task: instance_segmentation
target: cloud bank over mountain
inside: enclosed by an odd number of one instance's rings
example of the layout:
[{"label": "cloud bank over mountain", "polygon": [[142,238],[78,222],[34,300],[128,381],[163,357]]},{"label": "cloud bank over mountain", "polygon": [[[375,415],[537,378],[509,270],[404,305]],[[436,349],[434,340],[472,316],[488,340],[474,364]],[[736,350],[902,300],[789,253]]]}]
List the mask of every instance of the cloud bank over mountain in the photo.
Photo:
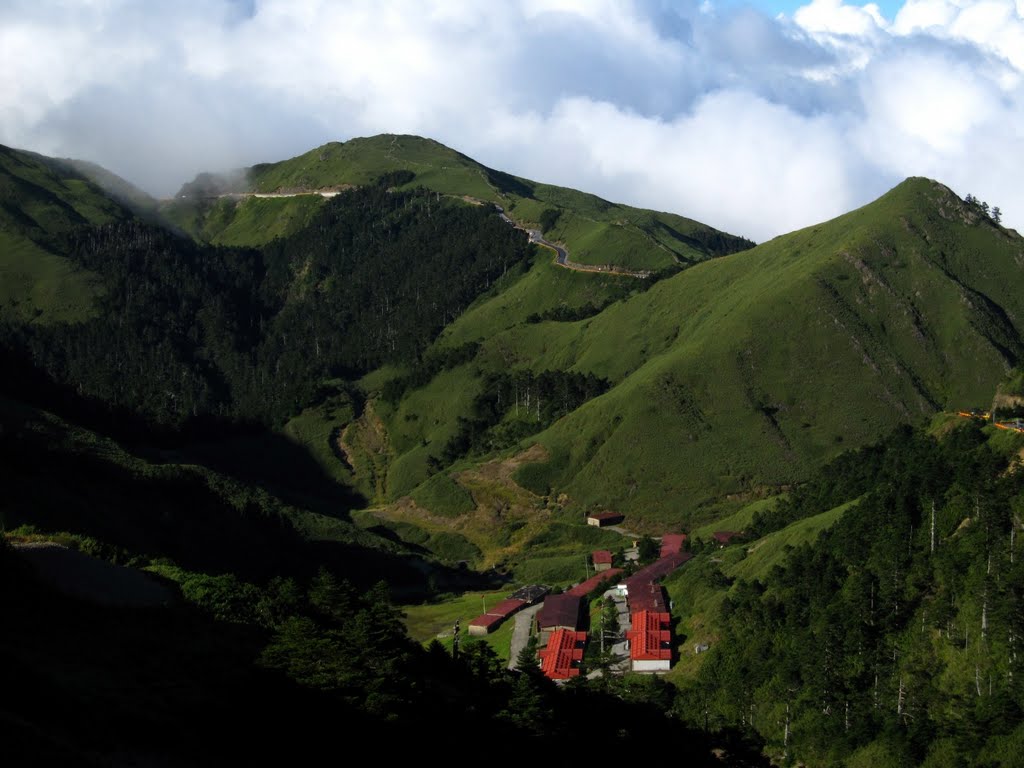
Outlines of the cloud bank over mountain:
[{"label": "cloud bank over mountain", "polygon": [[864,204],[908,175],[928,175],[1003,208],[1007,224],[1024,227],[1024,189],[1015,176],[1024,161],[1024,0],[909,0],[889,19],[876,6],[819,0],[777,17],[736,3],[581,0],[515,0],[500,4],[467,0],[335,3],[324,0],[245,0],[41,2],[13,0],[0,8],[0,142],[51,154],[95,160],[157,194],[168,194],[200,170],[221,169],[291,156],[329,140],[386,132],[428,135],[495,167],[547,182],[582,188],[619,201],[684,213],[718,227],[762,240]]}]

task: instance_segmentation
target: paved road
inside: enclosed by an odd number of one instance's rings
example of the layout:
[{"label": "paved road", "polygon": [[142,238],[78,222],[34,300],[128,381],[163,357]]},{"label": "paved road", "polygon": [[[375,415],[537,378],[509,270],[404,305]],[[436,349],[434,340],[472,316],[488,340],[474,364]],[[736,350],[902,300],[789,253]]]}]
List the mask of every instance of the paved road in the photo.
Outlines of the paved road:
[{"label": "paved road", "polygon": [[556,263],[561,266],[578,271],[610,273],[626,275],[639,278],[647,278],[652,274],[648,271],[638,271],[616,268],[605,265],[590,265],[571,262],[566,248],[545,239],[541,230],[527,229],[508,217],[501,206],[495,205],[501,219],[513,227],[527,233],[531,242],[554,251],[556,255]]},{"label": "paved road", "polygon": [[515,624],[510,646],[510,657],[508,667],[511,671],[517,669],[517,657],[527,643],[530,635],[531,626],[535,616],[543,604],[539,603],[515,614]]},{"label": "paved road", "polygon": [[[555,251],[556,255],[556,263],[562,266],[569,267],[568,253],[565,248],[545,239],[540,230],[524,230],[528,233],[530,241],[537,244]],[[572,265],[575,267],[581,266],[579,265]]]},{"label": "paved road", "polygon": [[517,658],[519,654],[526,645],[529,639],[532,624],[537,613],[543,604],[539,603],[515,614],[515,622],[510,647],[510,657],[508,667],[511,671],[517,669]]}]

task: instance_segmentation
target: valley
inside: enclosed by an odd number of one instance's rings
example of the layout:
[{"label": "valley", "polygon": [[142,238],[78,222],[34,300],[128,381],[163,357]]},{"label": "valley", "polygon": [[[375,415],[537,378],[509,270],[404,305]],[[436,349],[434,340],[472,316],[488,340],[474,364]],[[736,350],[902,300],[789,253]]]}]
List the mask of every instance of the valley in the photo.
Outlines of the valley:
[{"label": "valley", "polygon": [[[350,718],[367,738],[458,744],[465,733],[553,746],[590,732],[585,712],[604,707],[623,730],[609,742],[624,748],[669,733],[702,765],[944,765],[947,754],[982,754],[991,766],[1009,766],[1024,733],[1017,647],[1024,632],[1021,554],[1024,436],[1024,239],[936,180],[909,178],[868,206],[758,245],[676,214],[642,210],[492,170],[428,138],[388,135],[324,145],[292,159],[198,177],[165,202],[105,192],[114,181],[91,167],[3,148],[0,157],[0,453],[6,488],[0,504],[0,597],[27,619],[1,640],[3,683],[25,700],[0,712],[0,732],[56,761],[85,752],[104,765],[120,752],[192,762],[202,738],[231,741],[208,724],[194,740],[167,746],[161,732],[229,706],[266,727],[271,750],[288,754],[290,729],[310,729],[309,749],[330,742],[329,720]],[[137,606],[113,593],[69,594],[27,565],[25,549],[61,554],[84,573],[131,573],[161,596]],[[101,680],[114,681],[82,725],[75,706],[47,713],[43,700],[82,702]],[[80,659],[56,638],[84,637]],[[29,670],[47,669],[36,696]]]}]

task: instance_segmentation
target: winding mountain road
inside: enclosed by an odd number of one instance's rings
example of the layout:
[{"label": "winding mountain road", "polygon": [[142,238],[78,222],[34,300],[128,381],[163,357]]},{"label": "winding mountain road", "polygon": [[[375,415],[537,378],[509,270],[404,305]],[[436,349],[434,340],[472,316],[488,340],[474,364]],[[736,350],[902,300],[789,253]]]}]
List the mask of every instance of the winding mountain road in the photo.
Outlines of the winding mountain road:
[{"label": "winding mountain road", "polygon": [[[527,232],[530,242],[554,251],[556,255],[556,264],[565,268],[577,271],[623,275],[643,279],[650,277],[652,273],[647,270],[631,270],[611,265],[592,265],[573,262],[569,259],[569,254],[566,248],[544,238],[540,230],[526,228],[507,216],[501,206],[493,204],[497,210],[501,219],[514,228]],[[351,186],[344,184],[342,188],[330,188],[284,192],[259,193],[255,192],[233,192],[221,193],[213,197],[238,199],[253,198],[287,198],[313,195],[325,198],[333,198]],[[484,201],[467,196],[459,196],[464,200],[480,205],[488,204]]]},{"label": "winding mountain road", "polygon": [[516,229],[526,232],[531,242],[554,251],[556,255],[556,263],[560,266],[577,271],[593,272],[624,275],[643,279],[650,277],[651,271],[638,271],[619,268],[609,265],[587,265],[570,261],[567,249],[553,242],[546,240],[540,230],[523,227],[506,215],[503,208],[495,204],[497,210],[501,219]]}]

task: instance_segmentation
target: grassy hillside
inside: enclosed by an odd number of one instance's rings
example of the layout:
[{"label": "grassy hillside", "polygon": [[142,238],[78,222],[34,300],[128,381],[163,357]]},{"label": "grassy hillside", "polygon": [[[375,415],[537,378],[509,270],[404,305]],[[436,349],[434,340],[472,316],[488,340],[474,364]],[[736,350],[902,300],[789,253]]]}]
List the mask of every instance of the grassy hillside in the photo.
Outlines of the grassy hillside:
[{"label": "grassy hillside", "polygon": [[263,244],[276,238],[294,234],[308,224],[313,213],[325,202],[325,198],[315,195],[303,195],[298,197],[282,198],[227,197],[211,201],[176,201],[162,206],[161,211],[167,221],[201,241],[224,245],[243,246]]},{"label": "grassy hillside", "polygon": [[285,161],[257,165],[229,179],[212,179],[207,175],[183,187],[176,199],[164,207],[165,216],[199,239],[220,244],[257,245],[299,228],[312,209],[323,203],[320,197],[256,199],[211,198],[207,196],[229,192],[288,193],[316,190],[335,190],[370,184],[385,173],[410,170],[416,177],[403,186],[422,186],[441,194],[490,202],[502,206],[510,217],[522,224],[545,229],[549,238],[566,243],[572,260],[585,264],[611,265],[640,270],[675,268],[753,245],[684,217],[615,204],[585,193],[530,181],[490,169],[435,141],[414,136],[382,135],[330,143]]},{"label": "grassy hillside", "polygon": [[[848,447],[862,445],[888,433],[897,423],[918,423],[940,410],[988,403],[996,385],[1024,353],[1024,239],[984,219],[940,183],[912,178],[868,206],[823,224],[781,237],[747,252],[709,261],[607,306],[599,314],[576,321],[517,322],[516,315],[529,300],[544,301],[545,274],[539,267],[496,297],[482,300],[446,330],[439,345],[479,341],[479,353],[452,391],[472,391],[480,371],[519,368],[581,371],[609,379],[614,387],[519,446],[539,441],[549,459],[520,469],[515,477],[537,493],[566,493],[578,506],[608,505],[659,528],[708,519],[702,508],[731,493],[758,492],[805,479],[814,467]],[[430,427],[436,435],[455,428],[456,420],[439,412]],[[410,394],[398,410],[422,411],[412,405],[428,388]],[[394,486],[394,493],[407,492],[407,483]],[[395,466],[407,459],[399,447]]]},{"label": "grassy hillside", "polygon": [[0,229],[24,235],[35,241],[45,239],[51,242],[58,236],[81,224],[100,224],[129,217],[129,213],[82,173],[63,162],[0,146]]},{"label": "grassy hillside", "polygon": [[918,178],[901,185],[875,203],[827,223],[776,239],[751,251],[701,264],[589,319],[554,329],[547,326],[515,327],[484,342],[486,349],[512,348],[534,368],[565,367],[606,376],[619,386],[560,421],[538,438],[554,456],[567,456],[563,469],[552,469],[552,485],[585,503],[606,503],[653,518],[678,519],[680,512],[724,493],[801,480],[816,462],[885,433],[896,423],[919,421],[939,409],[984,402],[1024,349],[1023,240],[974,217],[946,187]]},{"label": "grassy hillside", "polygon": [[97,275],[74,264],[61,253],[65,238],[74,228],[89,224],[102,224],[129,218],[132,213],[111,198],[81,170],[70,163],[0,146],[0,319],[46,323],[83,320],[92,314],[94,301],[101,291]]},{"label": "grassy hillside", "polygon": [[47,251],[23,235],[7,231],[0,231],[0,318],[23,322],[72,322],[85,319],[91,315],[94,300],[102,291],[99,275],[74,265],[70,260]]}]

